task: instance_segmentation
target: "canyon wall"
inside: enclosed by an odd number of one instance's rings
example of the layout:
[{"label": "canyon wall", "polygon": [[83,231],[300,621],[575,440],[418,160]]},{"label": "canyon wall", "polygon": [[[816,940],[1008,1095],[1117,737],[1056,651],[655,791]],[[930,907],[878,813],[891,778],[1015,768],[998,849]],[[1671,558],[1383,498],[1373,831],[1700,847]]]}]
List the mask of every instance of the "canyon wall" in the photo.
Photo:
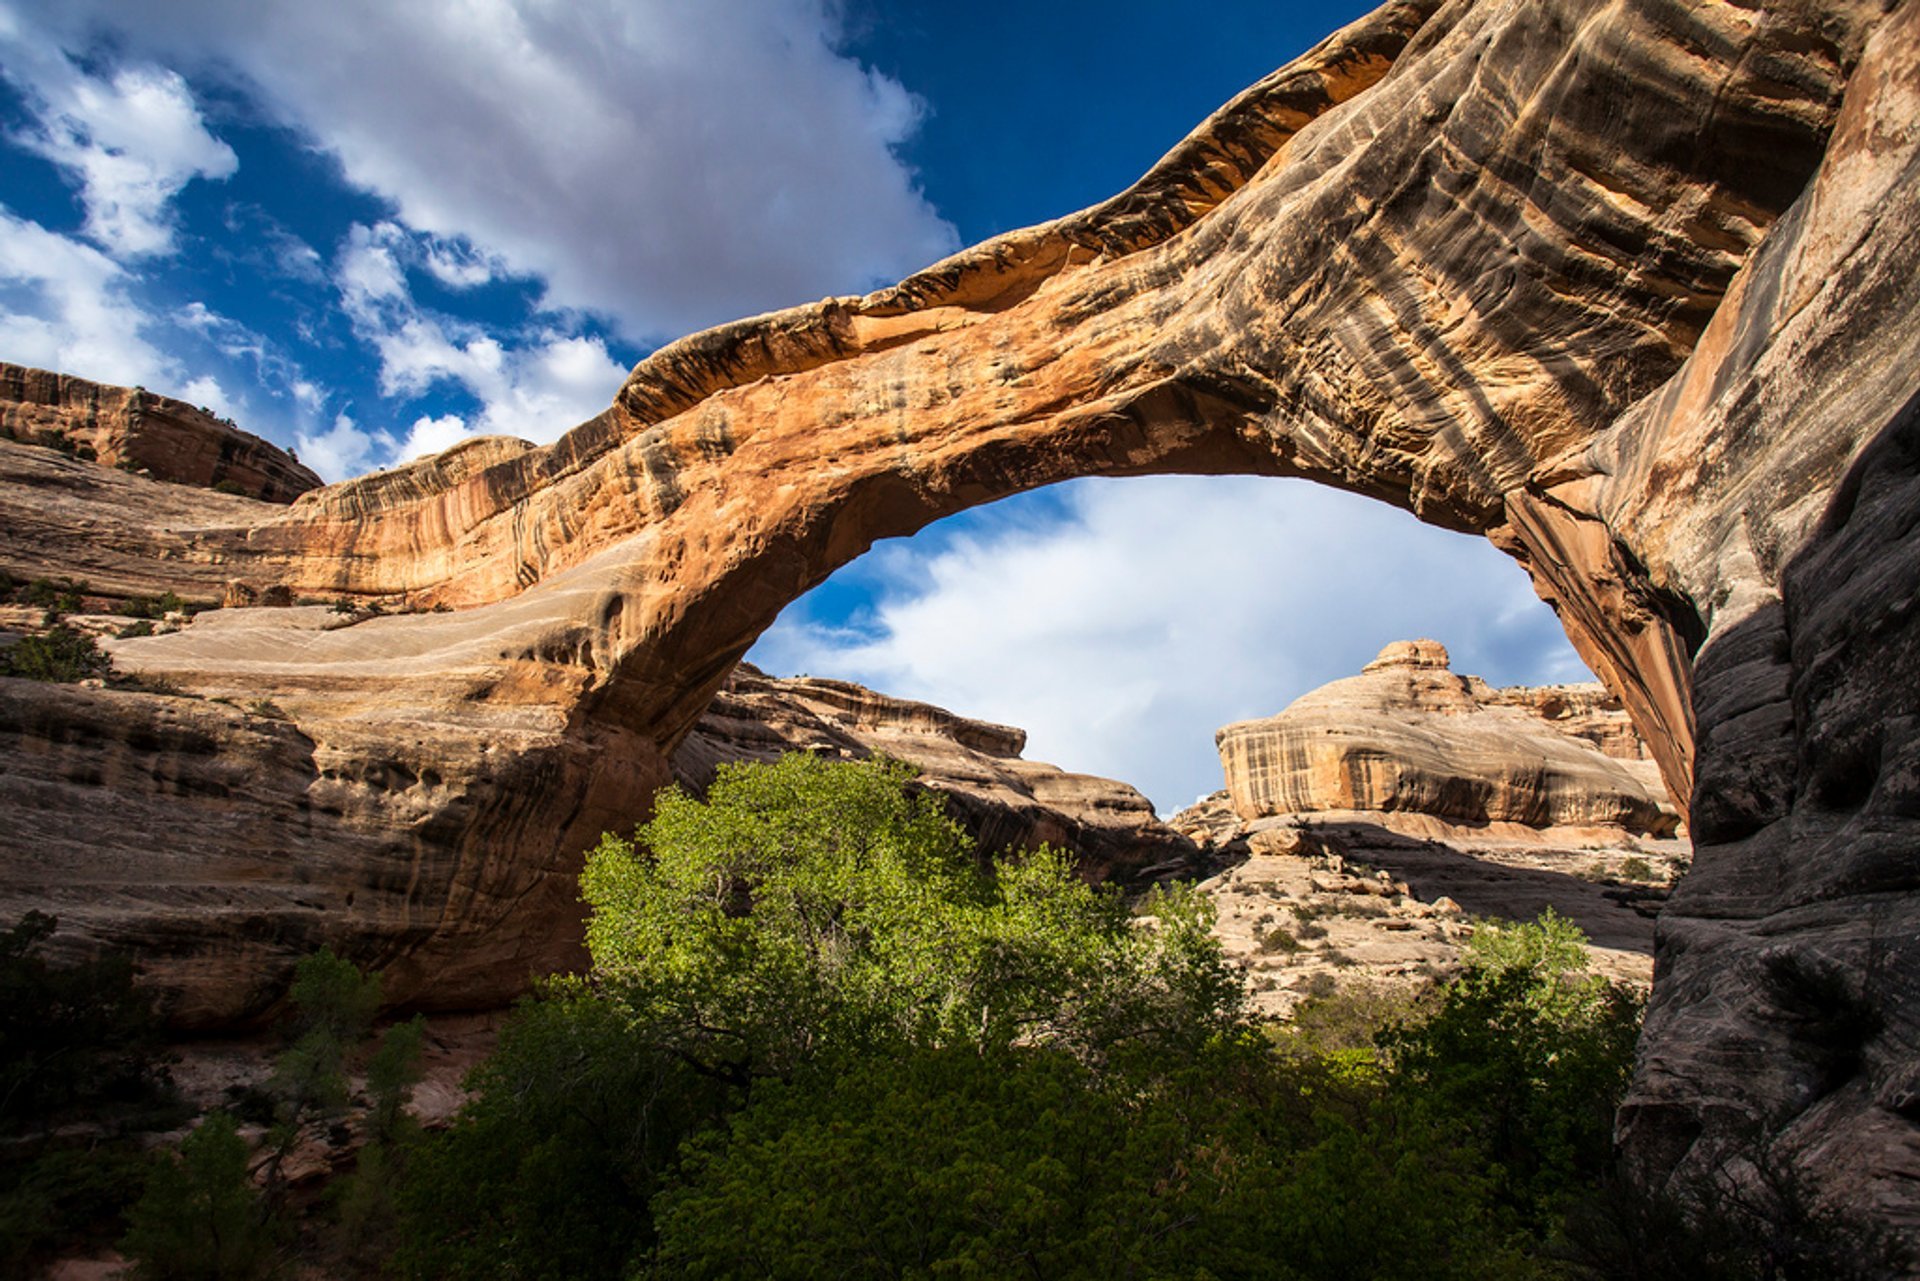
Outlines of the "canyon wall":
[{"label": "canyon wall", "polygon": [[[166,984],[208,960],[270,976],[317,938],[386,967],[396,997],[446,1005],[494,998],[578,918],[569,882],[586,842],[635,816],[739,658],[785,604],[873,544],[964,508],[1073,476],[1239,472],[1306,477],[1398,504],[1433,524],[1483,534],[1524,563],[1586,660],[1628,708],[1695,832],[1697,866],[1662,918],[1652,1012],[1624,1135],[1655,1173],[1711,1161],[1722,1137],[1756,1126],[1806,1169],[1915,1222],[1920,1126],[1911,1066],[1920,1036],[1920,888],[1914,877],[1920,662],[1909,617],[1920,289],[1916,4],[1912,1],[1399,0],[1347,29],[1222,107],[1135,186],[1091,210],[986,242],[888,289],[743,321],[673,343],[640,364],[610,408],[547,448],[491,440],[296,499],[146,519],[138,480],[5,445],[7,515],[55,493],[59,512],[0,566],[104,571],[201,595],[351,596],[402,611],[333,628],[265,609],[113,646],[116,662],[203,697],[270,698],[288,724],[245,749],[279,762],[221,793],[179,785],[170,803],[206,822],[192,848],[134,839],[141,813],[76,752],[76,723],[160,795],[170,741],[103,690],[55,713],[10,714],[0,793],[0,844],[21,851],[55,833],[72,853],[54,862],[8,860],[0,909],[64,899],[72,945],[140,939],[158,917],[145,888],[165,864],[203,926],[154,972]],[[304,799],[305,840],[337,850],[374,894],[304,895],[299,860],[237,851],[248,821]],[[229,1017],[256,998],[206,985],[199,1016]],[[126,831],[114,860],[87,861],[88,832]],[[219,734],[193,739],[209,761],[228,751]],[[1842,1048],[1821,1010],[1844,1005]]]}]

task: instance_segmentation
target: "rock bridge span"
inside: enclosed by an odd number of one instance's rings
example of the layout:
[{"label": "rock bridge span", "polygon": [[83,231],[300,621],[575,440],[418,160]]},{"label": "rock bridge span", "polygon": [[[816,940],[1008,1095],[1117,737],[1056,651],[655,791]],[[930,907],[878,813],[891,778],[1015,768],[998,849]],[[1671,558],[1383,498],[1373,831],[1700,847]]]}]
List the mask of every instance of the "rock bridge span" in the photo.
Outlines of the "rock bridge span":
[{"label": "rock bridge span", "polygon": [[[116,659],[206,695],[272,699],[286,722],[123,695],[38,691],[7,715],[17,768],[0,838],[23,850],[0,892],[60,909],[84,935],[141,947],[192,1022],[241,1018],[270,996],[280,965],[321,940],[386,967],[396,996],[441,1006],[493,1001],[568,954],[580,849],[643,809],[672,746],[781,607],[873,544],[964,508],[1069,477],[1180,472],[1303,476],[1401,505],[1426,521],[1487,536],[1523,563],[1595,671],[1622,696],[1678,797],[1690,797],[1697,867],[1663,920],[1656,994],[1624,1133],[1656,1165],[1703,1158],[1715,1133],[1755,1117],[1807,1160],[1914,1214],[1920,912],[1913,854],[1920,645],[1905,612],[1920,584],[1910,540],[1920,360],[1920,21],[1913,1],[1696,3],[1667,0],[1399,0],[1350,27],[1224,106],[1134,187],[1094,209],[976,246],[889,289],[746,320],[676,342],[640,364],[609,409],[545,449],[497,439],[310,494],[281,511],[228,502],[156,519],[140,481],[67,473],[66,515],[28,529],[35,562],[127,590],[259,590],[383,600],[411,611],[337,627],[311,610],[225,610],[178,634],[118,643]],[[1832,1047],[1820,1008],[1857,1005],[1856,1046]],[[111,745],[140,768],[80,770],[78,740]]]}]

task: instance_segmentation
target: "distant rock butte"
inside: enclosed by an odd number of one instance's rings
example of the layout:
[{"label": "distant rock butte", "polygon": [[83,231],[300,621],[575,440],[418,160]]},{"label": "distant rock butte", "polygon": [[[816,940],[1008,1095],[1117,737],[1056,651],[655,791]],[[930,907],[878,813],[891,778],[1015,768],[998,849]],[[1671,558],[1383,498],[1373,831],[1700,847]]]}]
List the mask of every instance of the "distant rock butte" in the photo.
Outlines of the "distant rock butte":
[{"label": "distant rock butte", "polygon": [[[787,603],[874,544],[960,510],[1070,477],[1183,473],[1297,475],[1388,501],[1442,527],[1484,535],[1524,565],[1590,667],[1624,702],[1687,816],[1697,859],[1659,921],[1657,980],[1621,1134],[1630,1157],[1655,1173],[1714,1164],[1722,1141],[1758,1126],[1780,1159],[1919,1234],[1920,897],[1911,852],[1920,842],[1920,548],[1910,536],[1920,479],[1920,5],[1879,0],[1394,0],[1228,102],[1128,191],[1080,213],[988,241],[869,296],[828,299],[679,339],[642,361],[608,409],[545,448],[490,441],[269,507],[236,497],[225,510],[30,447],[0,441],[0,568],[100,574],[205,600],[351,596],[417,612],[318,629],[268,611],[113,645],[117,662],[203,695],[271,699],[291,720],[282,768],[172,792],[173,828],[156,820],[166,757],[211,761],[222,740],[130,731],[129,751],[159,776],[84,766],[82,736],[139,720],[102,692],[61,719],[15,714],[0,791],[0,912],[60,899],[73,946],[143,939],[156,921],[198,914],[154,979],[209,973],[206,1012],[243,1009],[316,940],[385,966],[395,999],[448,1006],[494,999],[526,974],[474,956],[544,956],[576,928],[579,852],[604,828],[632,822],[733,666]],[[260,851],[240,818],[299,801],[300,844]],[[342,850],[342,894],[311,895],[292,850]],[[52,833],[77,850],[110,831],[123,853],[103,863],[24,857]],[[42,789],[15,762],[66,762],[62,786]],[[0,708],[45,702],[7,689]]]},{"label": "distant rock butte", "polygon": [[239,495],[282,505],[322,485],[321,478],[279,448],[185,402],[137,388],[110,386],[67,375],[0,362],[0,435],[32,443],[59,441],[67,448],[88,450],[101,465],[143,472],[158,480],[207,487],[224,487]]},{"label": "distant rock butte", "polygon": [[1217,931],[1229,955],[1247,971],[1254,1006],[1277,1015],[1335,982],[1420,983],[1455,966],[1476,917],[1530,920],[1550,908],[1582,927],[1600,971],[1642,985],[1652,978],[1655,913],[1691,854],[1654,763],[1617,699],[1600,684],[1494,689],[1477,677],[1454,674],[1442,644],[1419,639],[1390,644],[1359,674],[1312,690],[1276,716],[1228,725],[1216,736],[1228,788],[1168,818],[1167,824],[1197,842],[1202,864],[1221,869],[1200,883],[1219,914]]},{"label": "distant rock butte", "polygon": [[1431,639],[1391,644],[1357,676],[1336,681],[1304,695],[1277,716],[1229,725],[1215,735],[1233,808],[1243,819],[1331,810],[1408,811],[1464,823],[1511,822],[1533,826],[1616,826],[1635,833],[1667,835],[1679,819],[1620,704],[1600,686],[1494,690],[1478,678],[1453,674],[1446,649]]},{"label": "distant rock butte", "polygon": [[788,751],[805,750],[853,760],[880,753],[920,768],[922,784],[947,796],[951,813],[967,828],[983,851],[1031,849],[1043,844],[1074,850],[1089,879],[1132,881],[1192,869],[1198,852],[1193,842],[1159,822],[1149,801],[1130,785],[1022,759],[1024,730],[964,718],[935,706],[886,696],[853,683],[815,678],[774,679],[742,663],[671,759],[677,781],[702,794],[722,762],[770,760]]}]

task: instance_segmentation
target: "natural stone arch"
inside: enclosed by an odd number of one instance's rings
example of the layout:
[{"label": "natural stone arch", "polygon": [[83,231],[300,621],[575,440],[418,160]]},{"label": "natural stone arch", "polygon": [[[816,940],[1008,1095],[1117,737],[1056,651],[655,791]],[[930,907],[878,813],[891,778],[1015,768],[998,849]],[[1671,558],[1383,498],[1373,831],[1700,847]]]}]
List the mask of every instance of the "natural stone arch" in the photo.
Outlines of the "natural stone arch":
[{"label": "natural stone arch", "polygon": [[[497,440],[305,497],[284,514],[154,529],[104,477],[92,525],[41,550],[101,583],[204,590],[226,581],[453,607],[323,632],[249,615],[119,647],[124,665],[172,674],[199,693],[274,694],[294,727],[218,724],[214,752],[299,793],[299,817],[281,815],[286,793],[228,782],[205,832],[222,856],[264,837],[305,841],[323,883],[357,886],[350,906],[183,853],[176,864],[227,894],[226,907],[175,912],[119,879],[73,896],[94,935],[145,946],[217,1018],[258,1003],[193,942],[224,911],[256,969],[325,938],[386,966],[397,995],[452,1004],[498,996],[563,948],[578,849],[643,807],[666,750],[778,608],[871,543],[972,504],[1072,475],[1222,470],[1305,476],[1393,502],[1432,522],[1487,535],[1524,562],[1595,670],[1621,693],[1693,812],[1698,869],[1662,923],[1661,972],[1627,1131],[1639,1153],[1666,1167],[1700,1151],[1724,1115],[1750,1115],[1790,1139],[1818,1122],[1826,1170],[1850,1169],[1890,1202],[1916,1149],[1908,1047],[1920,1036],[1915,960],[1877,940],[1920,935],[1904,849],[1920,669],[1899,610],[1919,587],[1902,540],[1920,351],[1915,7],[1877,4],[1409,0],[1388,6],[1229,104],[1133,189],[1084,214],[991,241],[881,293],[780,312],[681,341],[643,362],[609,410],[546,450]],[[1831,1064],[1784,1000],[1812,983],[1866,1009],[1867,1040]],[[51,745],[78,724],[108,735],[135,711],[50,693],[15,733]],[[167,746],[171,712],[147,709],[139,732]],[[1838,572],[1877,591],[1830,590]]]}]

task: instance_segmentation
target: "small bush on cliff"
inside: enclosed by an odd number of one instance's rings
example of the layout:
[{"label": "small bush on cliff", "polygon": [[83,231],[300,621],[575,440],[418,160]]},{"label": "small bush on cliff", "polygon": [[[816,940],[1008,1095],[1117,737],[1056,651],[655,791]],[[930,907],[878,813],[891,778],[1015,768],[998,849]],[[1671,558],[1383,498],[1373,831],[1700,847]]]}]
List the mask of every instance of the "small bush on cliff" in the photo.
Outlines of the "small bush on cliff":
[{"label": "small bush on cliff", "polygon": [[88,678],[105,676],[111,669],[110,658],[99,651],[93,637],[63,625],[57,625],[42,634],[25,637],[0,652],[0,675],[58,683],[74,683]]},{"label": "small bush on cliff", "polygon": [[88,586],[86,582],[69,578],[58,579],[40,578],[32,581],[18,592],[20,603],[40,607],[56,613],[67,613],[80,611]]},{"label": "small bush on cliff", "polygon": [[134,596],[126,599],[116,611],[123,616],[151,620],[162,619],[170,613],[190,611],[189,603],[174,593],[169,591],[156,596]]}]

